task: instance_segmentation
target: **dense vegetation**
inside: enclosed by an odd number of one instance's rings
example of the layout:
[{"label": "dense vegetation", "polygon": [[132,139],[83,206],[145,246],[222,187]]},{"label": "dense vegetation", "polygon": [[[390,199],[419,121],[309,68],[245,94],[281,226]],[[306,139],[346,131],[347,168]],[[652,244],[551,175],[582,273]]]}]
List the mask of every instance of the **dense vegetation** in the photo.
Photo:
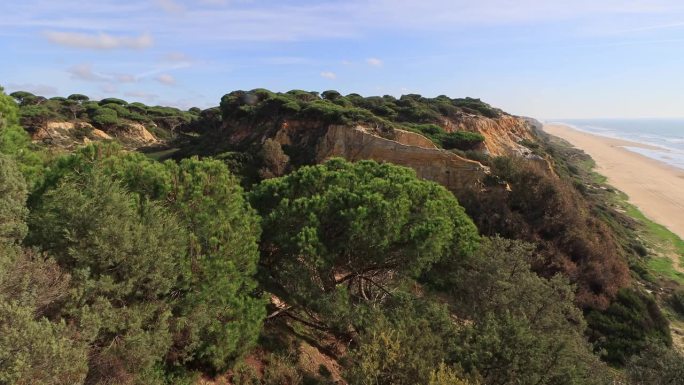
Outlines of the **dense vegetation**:
[{"label": "dense vegetation", "polygon": [[[489,188],[453,194],[439,185],[419,179],[412,169],[369,161],[350,163],[340,159],[300,167],[306,158],[270,139],[257,148],[234,148],[215,157],[186,157],[200,142],[181,138],[175,160],[158,161],[114,143],[91,144],[62,154],[33,144],[20,122],[30,125],[32,107],[60,110],[68,105],[93,103],[81,95],[47,101],[26,93],[0,95],[0,384],[193,384],[208,376],[238,384],[433,384],[614,384],[673,383],[683,375],[684,360],[671,346],[668,323],[652,297],[629,283],[618,238],[610,227],[591,215],[592,206],[568,180],[549,175],[526,160],[482,158],[493,170]],[[328,91],[321,95],[299,91],[277,94],[261,90],[226,94],[219,109],[187,112],[189,120],[170,130],[214,140],[222,125],[243,122],[263,130],[285,116],[339,124],[370,123],[389,131],[399,126],[421,132],[444,148],[475,150],[481,139],[469,134],[447,133],[434,126],[440,117],[466,113],[495,117],[502,113],[475,99],[423,98],[419,96],[367,98]],[[91,115],[87,106],[70,117],[101,126],[136,121],[134,103],[105,98]],[[161,125],[148,107],[139,122]],[[681,294],[671,296],[672,309],[684,308]],[[243,168],[249,156],[260,159],[256,170]],[[499,187],[504,180],[518,195]]]},{"label": "dense vegetation", "polygon": [[612,233],[603,222],[596,219],[580,193],[567,181],[549,174],[542,166],[521,159],[507,158],[495,158],[490,163],[493,175],[507,182],[514,193],[496,187],[484,195],[476,189],[459,193],[462,202],[482,233],[490,235],[496,234],[516,239],[522,239],[537,244],[543,259],[535,265],[535,269],[547,277],[561,271],[578,285],[577,301],[584,307],[604,309],[628,280],[628,270]]},{"label": "dense vegetation", "polygon": [[290,91],[286,93],[276,93],[263,89],[257,89],[248,92],[242,91],[231,92],[222,98],[220,106],[224,119],[270,120],[276,117],[281,117],[318,120],[336,124],[370,123],[390,125],[406,122],[413,123],[439,123],[442,117],[454,117],[465,114],[479,115],[494,118],[500,116],[502,112],[477,99],[452,99],[446,96],[439,96],[435,98],[427,98],[414,94],[404,95],[398,99],[388,95],[381,97],[363,97],[357,94],[342,95],[335,91],[326,91],[321,94],[297,90]]},{"label": "dense vegetation", "polygon": [[80,130],[73,135],[83,137],[91,137],[93,127],[115,134],[119,130],[125,130],[127,125],[133,123],[142,124],[160,138],[169,139],[180,127],[191,123],[198,118],[200,110],[196,108],[185,111],[170,107],[154,106],[148,106],[138,102],[131,103],[115,98],[106,98],[99,101],[91,100],[87,96],[80,94],[74,94],[67,97],[54,97],[49,99],[23,91],[18,91],[10,94],[20,106],[20,117],[22,126],[31,133],[44,128],[49,121],[65,121],[90,124],[80,126]]},{"label": "dense vegetation", "polygon": [[393,130],[398,129],[422,133],[432,140],[437,146],[447,149],[470,150],[480,148],[484,138],[478,133],[461,130],[444,130],[444,119],[461,119],[473,117],[497,118],[504,113],[475,98],[455,99],[444,96],[428,98],[413,94],[405,95],[398,98],[387,95],[380,97],[363,97],[357,94],[342,95],[334,90],[321,93],[295,90],[284,93],[275,93],[261,88],[249,91],[235,91],[223,96],[219,107],[202,111],[198,120],[181,128],[185,135],[180,135],[174,145],[181,148],[177,156],[204,155],[224,155],[231,158],[233,172],[246,176],[248,185],[259,181],[258,170],[268,166],[262,156],[263,137],[272,137],[284,122],[299,124],[306,127],[291,145],[284,146],[283,150],[294,167],[314,163],[316,143],[324,133],[324,128],[330,125],[352,125],[361,124],[375,129],[379,135],[390,138],[394,135]]}]

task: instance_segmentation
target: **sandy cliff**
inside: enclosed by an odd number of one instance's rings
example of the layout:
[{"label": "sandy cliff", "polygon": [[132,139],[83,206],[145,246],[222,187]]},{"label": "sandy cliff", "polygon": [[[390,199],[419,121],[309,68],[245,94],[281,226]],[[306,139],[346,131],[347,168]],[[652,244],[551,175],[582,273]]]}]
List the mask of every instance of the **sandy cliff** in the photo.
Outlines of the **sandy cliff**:
[{"label": "sandy cliff", "polygon": [[478,162],[463,158],[451,152],[436,148],[433,143],[426,138],[417,134],[399,130],[395,130],[394,140],[381,137],[369,129],[359,126],[353,128],[344,126],[331,126],[319,143],[317,150],[317,161],[323,161],[331,157],[342,157],[351,161],[366,159],[388,162],[413,168],[419,177],[439,183],[450,189],[457,189],[466,185],[479,184],[484,176],[489,172],[487,168]]},{"label": "sandy cliff", "polygon": [[[246,143],[263,143],[268,137],[278,142],[285,148],[297,148],[299,153],[315,151],[304,163],[318,163],[332,157],[342,157],[351,161],[366,159],[392,163],[413,168],[421,178],[437,182],[450,189],[455,190],[467,185],[481,185],[489,170],[479,162],[467,159],[453,152],[438,148],[430,139],[417,133],[396,129],[383,129],[359,125],[353,126],[331,125],[316,121],[298,120],[286,120],[270,125],[262,125],[260,129],[248,126],[225,126],[228,140],[234,145],[240,146]],[[493,119],[480,116],[463,115],[457,118],[443,120],[442,127],[448,131],[464,130],[481,133],[485,139],[481,150],[495,156],[511,155],[524,157],[547,164],[545,159],[536,159],[531,150],[519,143],[525,140],[535,142],[536,137],[532,126],[522,118],[506,115]]]},{"label": "sandy cliff", "polygon": [[138,123],[128,123],[114,130],[110,130],[109,133],[94,127],[90,123],[77,122],[51,121],[41,128],[32,133],[32,140],[38,141],[55,146],[70,148],[89,143],[93,141],[119,139],[128,147],[136,148],[157,143],[158,140],[148,131],[146,127]]},{"label": "sandy cliff", "polygon": [[444,118],[442,125],[447,132],[451,132],[461,130],[479,133],[485,137],[484,147],[486,152],[494,156],[515,155],[526,155],[530,153],[529,149],[519,143],[524,140],[535,141],[535,135],[530,125],[525,119],[509,115],[504,115],[494,119],[481,116],[468,115],[464,115],[456,119],[452,119]]}]

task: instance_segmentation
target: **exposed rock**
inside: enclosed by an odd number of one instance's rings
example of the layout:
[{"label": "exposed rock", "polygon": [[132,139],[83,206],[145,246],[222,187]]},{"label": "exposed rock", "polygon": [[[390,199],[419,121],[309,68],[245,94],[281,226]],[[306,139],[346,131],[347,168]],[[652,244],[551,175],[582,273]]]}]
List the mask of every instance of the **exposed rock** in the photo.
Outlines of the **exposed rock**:
[{"label": "exposed rock", "polygon": [[110,140],[113,138],[112,137],[103,131],[99,129],[93,128],[91,134],[96,137],[103,140]]},{"label": "exposed rock", "polygon": [[[95,130],[93,126],[87,123],[81,122],[75,122],[52,121],[47,122],[45,126],[35,131],[32,135],[32,140],[37,141],[56,146],[65,147],[70,148],[81,144],[88,143],[88,140],[97,138],[100,133],[93,135]],[[107,134],[97,130],[106,136],[111,139]]]},{"label": "exposed rock", "polygon": [[394,140],[404,145],[436,149],[438,148],[432,141],[424,136],[417,133],[402,130],[394,130]]},{"label": "exposed rock", "polygon": [[129,123],[124,125],[111,134],[96,128],[90,124],[85,122],[49,121],[44,127],[37,130],[32,134],[32,139],[49,145],[67,148],[71,148],[96,141],[105,140],[111,140],[115,137],[123,142],[126,146],[134,148],[153,144],[158,142],[156,138],[141,124],[137,123]]},{"label": "exposed rock", "polygon": [[480,184],[484,176],[489,172],[488,168],[477,162],[463,158],[449,151],[438,149],[427,139],[418,134],[401,131],[395,136],[395,140],[386,139],[377,135],[370,129],[359,126],[353,128],[345,126],[330,126],[327,132],[319,143],[317,150],[317,161],[321,162],[331,157],[339,156],[351,161],[366,159],[388,162],[413,168],[419,177],[436,182],[450,189],[458,189],[466,185],[473,185]]},{"label": "exposed rock", "polygon": [[[397,129],[384,131],[376,127],[333,125],[311,120],[284,120],[279,122],[270,124],[262,122],[257,126],[250,124],[244,126],[226,122],[224,128],[228,133],[227,138],[231,145],[243,148],[253,143],[263,144],[268,138],[280,143],[287,152],[288,148],[299,157],[293,164],[305,164],[318,163],[332,157],[342,157],[350,161],[368,159],[396,164],[413,168],[419,177],[439,183],[454,191],[466,186],[481,185],[484,178],[490,170],[477,161],[467,159],[453,152],[440,149],[428,138],[417,133]],[[441,126],[448,132],[462,130],[480,133],[485,139],[481,150],[493,156],[520,156],[542,164],[552,170],[547,160],[534,155],[531,149],[522,145],[521,141],[537,142],[533,126],[523,118],[507,115],[492,119],[480,116],[463,114],[442,121]],[[305,155],[315,147],[315,154]]]},{"label": "exposed rock", "polygon": [[447,132],[451,132],[461,130],[480,133],[485,139],[484,146],[487,152],[493,156],[526,155],[530,150],[519,143],[523,140],[537,141],[531,126],[525,119],[509,115],[503,115],[495,119],[472,115],[464,115],[455,120],[449,119],[444,119],[443,126]]},{"label": "exposed rock", "polygon": [[116,133],[116,137],[121,139],[127,142],[142,146],[156,143],[157,139],[145,128],[145,126],[139,123],[129,123],[118,129]]}]

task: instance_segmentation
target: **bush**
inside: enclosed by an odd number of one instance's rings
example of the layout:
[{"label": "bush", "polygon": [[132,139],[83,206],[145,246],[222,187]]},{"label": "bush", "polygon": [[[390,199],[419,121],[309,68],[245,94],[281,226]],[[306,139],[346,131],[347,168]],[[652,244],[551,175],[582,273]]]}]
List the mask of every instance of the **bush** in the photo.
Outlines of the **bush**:
[{"label": "bush", "polygon": [[351,352],[351,366],[345,374],[345,378],[352,384],[385,385],[427,384],[436,368],[445,360],[450,359],[453,352],[457,331],[445,307],[420,300],[412,299],[410,295],[400,293],[383,306],[383,310],[375,314],[368,322],[368,327],[363,330],[357,341],[358,347]]},{"label": "bush", "polygon": [[457,191],[459,199],[484,235],[495,235],[537,243],[542,259],[533,266],[537,272],[548,277],[560,272],[572,278],[573,283],[577,285],[577,303],[584,308],[605,309],[618,292],[628,282],[628,267],[619,253],[620,248],[610,228],[593,215],[585,199],[569,182],[551,175],[543,167],[521,159],[500,157],[491,162],[492,175],[490,184],[508,183],[511,191],[500,188],[494,188],[484,192],[479,189]]},{"label": "bush", "polygon": [[400,128],[405,128],[410,131],[422,134],[431,140],[438,146],[445,149],[455,149],[464,151],[468,150],[472,150],[478,147],[485,139],[481,134],[473,132],[465,131],[445,132],[443,128],[435,124],[405,124]]},{"label": "bush", "polygon": [[680,318],[684,318],[684,290],[679,290],[671,295],[668,301],[670,306]]},{"label": "bush", "polygon": [[448,149],[471,150],[477,147],[484,142],[485,138],[481,134],[467,131],[455,131],[457,132],[446,133],[442,134],[440,140],[443,148]]},{"label": "bush", "polygon": [[613,303],[604,311],[591,311],[587,316],[587,320],[590,327],[589,335],[590,341],[594,343],[596,352],[602,355],[605,361],[614,365],[621,366],[625,365],[631,356],[641,353],[651,343],[657,343],[668,347],[672,343],[668,321],[661,312],[653,298],[633,289],[622,289]]},{"label": "bush", "polygon": [[499,238],[485,239],[477,253],[470,257],[445,259],[435,265],[423,279],[427,284],[442,291],[448,298],[458,319],[469,320],[455,342],[454,360],[469,374],[481,376],[485,383],[513,384],[544,383],[576,383],[580,384],[601,383],[599,379],[608,375],[608,371],[603,369],[584,339],[585,324],[581,312],[574,304],[573,288],[566,279],[558,275],[550,279],[541,278],[530,269],[537,260],[533,245]]},{"label": "bush", "polygon": [[105,130],[112,128],[118,125],[119,119],[117,112],[115,110],[108,108],[98,108],[93,111],[91,115],[92,120],[95,125]]},{"label": "bush", "polygon": [[287,357],[283,357],[271,354],[268,358],[264,371],[264,375],[263,380],[264,384],[275,385],[299,385],[302,383],[303,377],[296,368],[296,364],[290,361]]},{"label": "bush", "polygon": [[669,349],[656,345],[649,345],[640,355],[632,357],[628,363],[626,369],[629,385],[660,385],[679,384],[684,378],[684,357],[676,349]]},{"label": "bush", "polygon": [[[166,245],[170,247],[182,243],[182,252],[174,258],[174,298],[166,303],[174,318],[170,319],[172,343],[165,358],[173,364],[191,364],[223,371],[254,345],[260,330],[265,311],[263,299],[253,294],[257,283],[253,278],[256,272],[258,256],[257,243],[260,232],[257,216],[244,199],[242,188],[222,162],[215,160],[186,159],[178,163],[171,161],[160,163],[151,160],[141,154],[123,152],[117,145],[86,146],[75,154],[60,159],[48,175],[44,184],[36,194],[36,199],[45,202],[44,194],[74,178],[85,185],[100,175],[115,185],[121,184],[143,208],[148,202],[155,207],[160,206],[174,219],[182,232]],[[100,224],[102,231],[116,231],[108,225]],[[104,221],[109,210],[97,217]],[[82,202],[85,216],[89,206]],[[95,227],[99,222],[89,219]],[[150,241],[148,247],[153,247],[156,243]],[[35,244],[46,244],[44,239]],[[141,252],[148,249],[137,246]],[[164,259],[159,258],[160,269]],[[53,226],[49,229],[55,230],[60,226]],[[140,238],[147,232],[141,230]],[[47,218],[40,223],[49,223]]]}]

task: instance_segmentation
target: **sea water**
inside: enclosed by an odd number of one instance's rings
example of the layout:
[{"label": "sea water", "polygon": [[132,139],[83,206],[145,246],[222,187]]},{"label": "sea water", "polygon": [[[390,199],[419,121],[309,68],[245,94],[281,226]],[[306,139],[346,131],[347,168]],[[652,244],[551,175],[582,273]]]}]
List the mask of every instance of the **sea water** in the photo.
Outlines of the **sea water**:
[{"label": "sea water", "polygon": [[629,150],[676,167],[684,169],[684,119],[565,119],[551,121],[568,125],[578,130],[598,135],[621,139],[648,145],[655,147],[654,149],[647,149],[638,147],[624,146]]}]

